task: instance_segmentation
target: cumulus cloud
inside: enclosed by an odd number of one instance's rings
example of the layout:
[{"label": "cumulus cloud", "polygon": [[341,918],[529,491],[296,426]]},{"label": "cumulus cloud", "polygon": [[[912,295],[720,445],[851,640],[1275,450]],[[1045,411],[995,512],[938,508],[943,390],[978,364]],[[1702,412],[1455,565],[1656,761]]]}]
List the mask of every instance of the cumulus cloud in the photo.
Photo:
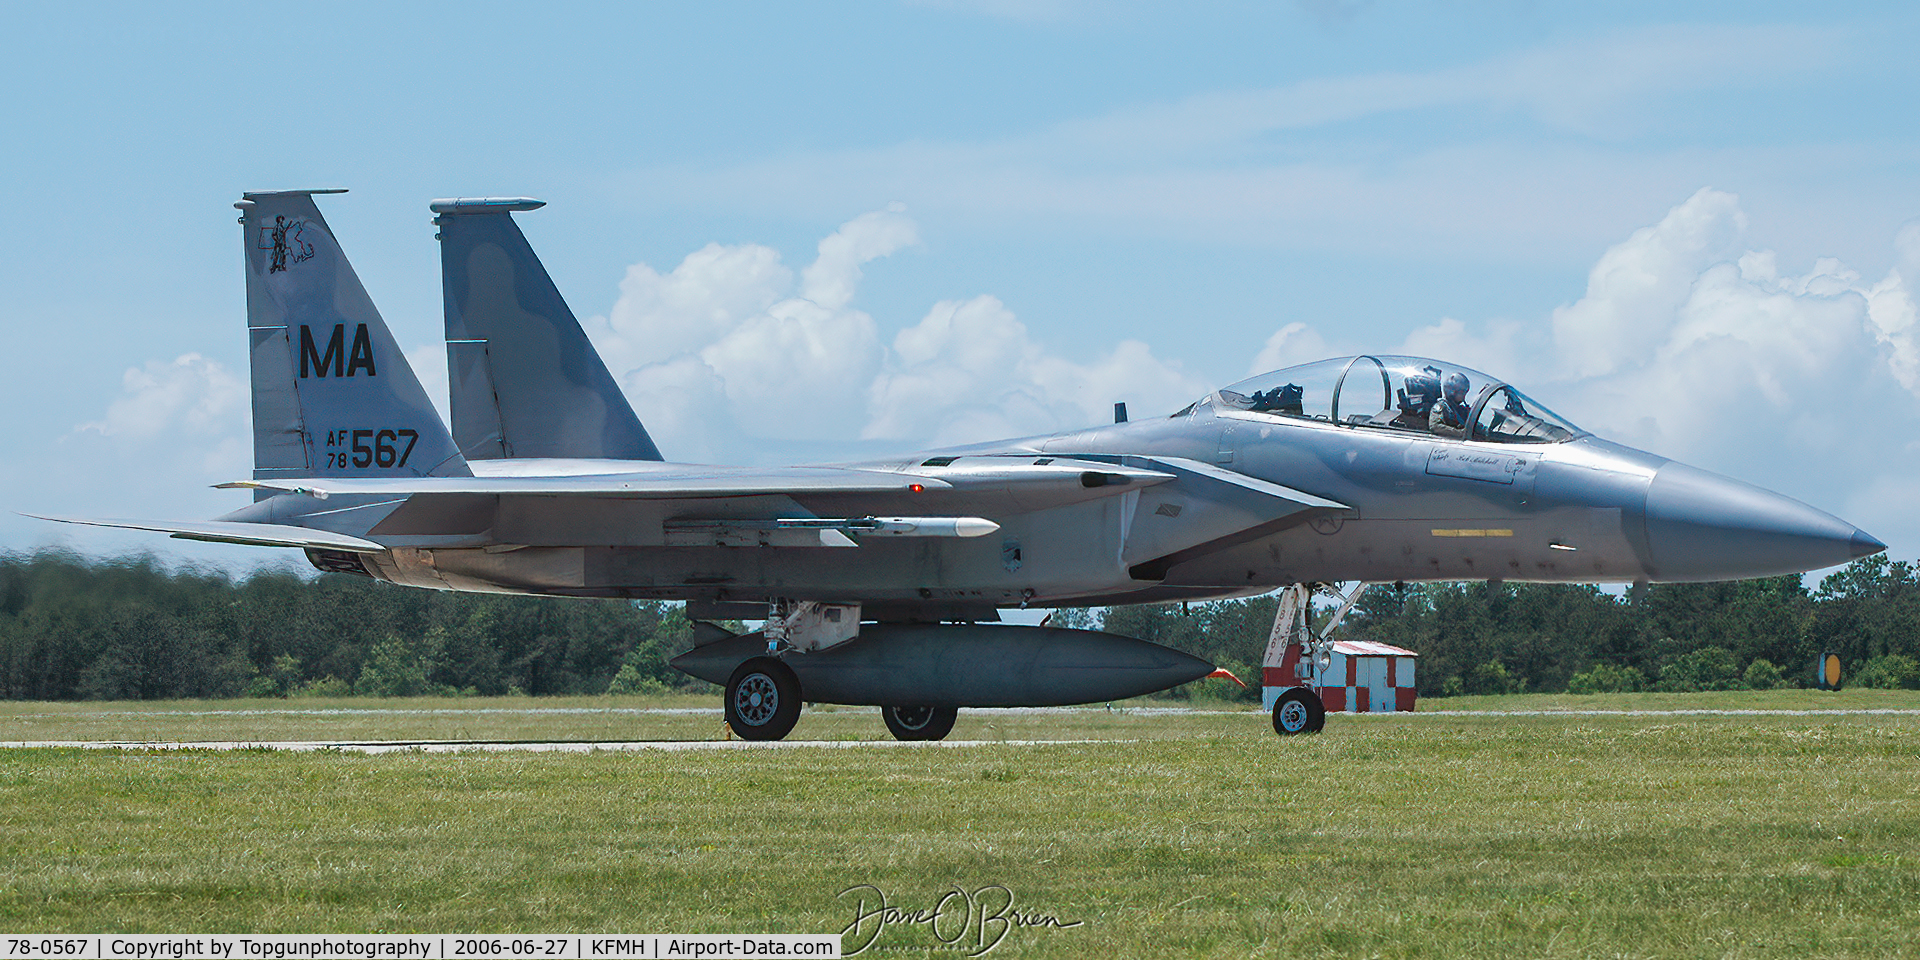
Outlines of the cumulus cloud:
[{"label": "cumulus cloud", "polygon": [[[227,480],[243,475],[250,461],[249,401],[246,383],[222,364],[197,353],[186,353],[171,361],[155,360],[124,372],[121,395],[110,403],[103,418],[77,425],[74,434],[95,436],[110,441],[106,453],[121,470],[123,457],[134,457],[146,473],[185,468],[197,479]],[[160,445],[177,451],[157,460],[151,452]]]},{"label": "cumulus cloud", "polygon": [[1667,214],[1659,224],[1638,230],[1626,241],[1608,249],[1590,273],[1586,297],[1554,312],[1552,320],[1554,338],[1571,373],[1582,377],[1608,374],[1657,348],[1691,294],[1696,280],[1709,265],[1730,259],[1746,222],[1734,195],[1705,188]]},{"label": "cumulus cloud", "polygon": [[187,353],[171,361],[154,360],[123,373],[123,394],[111,403],[103,419],[82,424],[76,429],[131,440],[150,440],[175,431],[205,437],[247,428],[247,391],[243,381],[223,365],[197,353]]},{"label": "cumulus cloud", "polygon": [[1268,371],[1325,358],[1329,355],[1327,343],[1319,332],[1305,323],[1293,322],[1284,326],[1269,337],[1254,359],[1248,371],[1249,376]]},{"label": "cumulus cloud", "polygon": [[1920,279],[1920,221],[1905,224],[1896,239],[1897,265],[1885,278],[1866,291],[1869,315],[1877,335],[1889,350],[1892,372],[1908,390],[1920,393],[1920,330],[1915,329],[1920,317],[1910,283]]},{"label": "cumulus cloud", "polygon": [[1197,395],[1204,386],[1139,342],[1124,342],[1085,362],[1050,353],[1004,303],[990,295],[936,303],[918,322],[897,331],[888,342],[875,318],[853,305],[867,265],[918,243],[917,225],[896,205],[851,219],[818,244],[815,260],[795,274],[770,247],[709,245],[664,274],[643,263],[628,270],[619,300],[606,317],[588,320],[589,333],[662,447],[675,459],[752,459],[762,440],[869,440],[907,447],[969,442],[1080,426],[1107,420],[1114,401],[1132,401],[1146,409],[1173,408]]},{"label": "cumulus cloud", "polygon": [[[1920,405],[1920,329],[1910,277],[1920,277],[1920,223],[1907,226],[1896,239],[1896,267],[1875,280],[1833,258],[1793,267],[1747,241],[1748,219],[1735,195],[1705,188],[1599,255],[1582,298],[1533,321],[1503,320],[1472,324],[1450,317],[1410,332],[1400,350],[1473,366],[1500,377],[1600,435],[1788,492],[1875,529],[1876,517],[1888,524],[1882,534],[1920,539],[1920,513],[1896,508],[1868,478],[1920,467]],[[1294,323],[1276,333],[1257,363],[1308,358],[1288,345],[1318,344],[1316,331]]]},{"label": "cumulus cloud", "polygon": [[1735,195],[1703,189],[1661,220],[1605,252],[1590,275],[1586,297],[1553,313],[1549,337],[1538,345],[1560,364],[1548,379],[1571,413],[1625,440],[1685,458],[1691,454],[1733,462],[1752,459],[1754,449],[1778,452],[1783,435],[1804,449],[1838,457],[1915,402],[1910,291],[1897,269],[1871,284],[1839,260],[1819,259],[1802,272],[1783,268],[1771,251],[1748,249],[1744,235],[1748,223]]},{"label": "cumulus cloud", "polygon": [[765,312],[792,287],[792,273],[782,264],[779,252],[760,245],[724,246],[715,242],[689,255],[672,272],[662,275],[643,262],[630,267],[620,286],[620,296],[608,316],[589,319],[589,331],[612,370],[632,370],[700,349],[733,331],[742,321]]},{"label": "cumulus cloud", "polygon": [[944,445],[1083,426],[1110,418],[1113,401],[1128,401],[1143,411],[1167,411],[1197,396],[1205,387],[1174,364],[1155,357],[1144,342],[1126,340],[1086,364],[1054,356],[1030,338],[1027,328],[995,297],[984,295],[969,300],[939,302],[918,324],[897,334],[886,370],[872,382],[865,437],[885,439],[923,438]]}]

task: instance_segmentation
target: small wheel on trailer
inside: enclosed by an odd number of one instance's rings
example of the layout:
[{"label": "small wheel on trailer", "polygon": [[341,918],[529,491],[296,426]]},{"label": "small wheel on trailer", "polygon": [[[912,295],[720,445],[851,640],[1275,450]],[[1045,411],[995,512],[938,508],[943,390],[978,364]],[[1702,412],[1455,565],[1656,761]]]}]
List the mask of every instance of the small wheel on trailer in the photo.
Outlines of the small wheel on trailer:
[{"label": "small wheel on trailer", "polygon": [[1275,732],[1283,736],[1317,733],[1324,728],[1326,714],[1325,707],[1314,691],[1303,687],[1294,687],[1284,692],[1275,703],[1272,721]]},{"label": "small wheel on trailer", "polygon": [[900,741],[936,741],[944,739],[951,731],[957,719],[957,707],[913,706],[884,706],[881,711],[888,730]]},{"label": "small wheel on trailer", "polygon": [[771,741],[783,739],[794,728],[802,708],[800,684],[792,669],[778,659],[761,656],[746,660],[732,673],[725,690],[725,717],[733,732],[746,740]]}]

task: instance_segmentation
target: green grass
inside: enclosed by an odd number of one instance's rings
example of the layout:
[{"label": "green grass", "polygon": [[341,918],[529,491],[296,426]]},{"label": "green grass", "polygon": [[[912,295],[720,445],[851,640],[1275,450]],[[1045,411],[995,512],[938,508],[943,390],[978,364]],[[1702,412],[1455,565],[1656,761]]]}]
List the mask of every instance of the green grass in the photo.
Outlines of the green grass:
[{"label": "green grass", "polygon": [[[1920,716],[1459,716],[1332,718],[1324,736],[1280,740],[1258,714],[964,714],[956,738],[1078,737],[1112,742],[939,748],[558,754],[363,755],[339,753],[0,750],[0,928],[19,931],[191,931],[838,932],[852,917],[840,889],[871,882],[908,909],[930,907],[949,887],[1007,886],[1019,907],[1085,922],[1079,928],[1014,930],[991,956],[1678,957],[1902,956],[1920,954]],[[168,740],[230,739],[243,727],[267,739],[455,734],[484,738],[574,737],[717,738],[719,721],[707,715],[480,713],[470,708],[610,705],[610,701],[253,702],[255,708],[453,709],[454,714],[204,714],[230,704],[13,704],[0,711],[0,739],[72,739],[160,730]],[[1920,695],[1846,691],[1818,697],[1781,693],[1573,699],[1572,707],[1674,709],[1920,708]],[[870,711],[809,711],[796,737],[870,739],[885,735]],[[891,930],[880,943],[921,954],[934,940],[919,928]],[[1526,711],[1557,699],[1519,696],[1477,706]],[[714,705],[709,698],[619,706]]]}]

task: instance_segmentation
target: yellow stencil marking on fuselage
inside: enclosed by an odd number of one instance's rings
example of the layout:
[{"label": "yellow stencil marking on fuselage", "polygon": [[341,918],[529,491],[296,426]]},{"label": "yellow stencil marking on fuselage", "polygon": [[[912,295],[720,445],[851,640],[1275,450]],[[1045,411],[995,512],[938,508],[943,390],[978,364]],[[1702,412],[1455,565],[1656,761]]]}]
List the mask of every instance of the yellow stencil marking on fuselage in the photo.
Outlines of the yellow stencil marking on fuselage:
[{"label": "yellow stencil marking on fuselage", "polygon": [[1512,537],[1514,532],[1510,529],[1433,529],[1429,531],[1433,537],[1461,538],[1474,537]]}]

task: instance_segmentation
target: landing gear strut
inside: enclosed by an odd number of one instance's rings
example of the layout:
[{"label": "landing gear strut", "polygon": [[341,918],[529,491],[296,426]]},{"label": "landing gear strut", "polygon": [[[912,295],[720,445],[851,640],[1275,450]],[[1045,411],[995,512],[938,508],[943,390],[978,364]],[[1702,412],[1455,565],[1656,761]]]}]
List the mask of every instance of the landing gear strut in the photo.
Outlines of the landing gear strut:
[{"label": "landing gear strut", "polygon": [[725,717],[732,731],[744,739],[755,741],[773,741],[783,739],[794,727],[802,710],[800,684],[792,669],[777,659],[763,656],[745,660],[732,674],[725,691]]},{"label": "landing gear strut", "polygon": [[882,708],[883,718],[890,732],[900,741],[936,741],[944,739],[950,732],[956,721],[957,707],[911,706],[887,706]]},{"label": "landing gear strut", "polygon": [[[1298,584],[1282,590],[1263,663],[1263,703],[1271,705],[1274,730],[1282,736],[1318,733],[1324,728],[1326,709],[1319,695],[1324,673],[1330,665],[1333,645],[1331,635],[1370,584],[1361,582],[1343,594],[1324,585]],[[1342,601],[1327,623],[1318,631],[1311,628],[1310,604],[1317,588]]]}]

